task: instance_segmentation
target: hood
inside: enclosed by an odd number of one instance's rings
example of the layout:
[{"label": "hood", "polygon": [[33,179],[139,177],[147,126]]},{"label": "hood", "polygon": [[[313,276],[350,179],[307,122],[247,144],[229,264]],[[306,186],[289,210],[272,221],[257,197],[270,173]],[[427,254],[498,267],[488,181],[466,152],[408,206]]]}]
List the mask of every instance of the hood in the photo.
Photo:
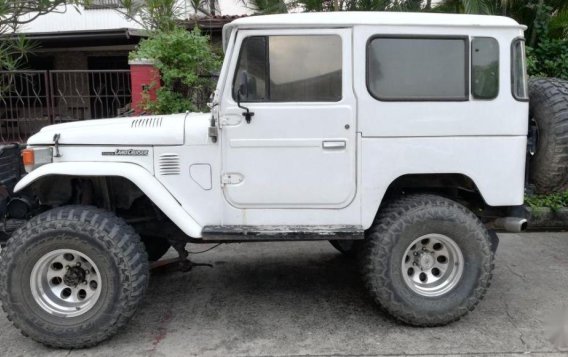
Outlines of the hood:
[{"label": "hood", "polygon": [[59,144],[90,145],[126,145],[130,146],[163,145],[184,145],[184,134],[185,120],[190,120],[194,117],[210,116],[209,114],[199,113],[184,113],[168,115],[102,119],[79,121],[53,125],[45,127],[38,133],[29,138],[28,145],[54,145],[54,136],[59,133]]}]

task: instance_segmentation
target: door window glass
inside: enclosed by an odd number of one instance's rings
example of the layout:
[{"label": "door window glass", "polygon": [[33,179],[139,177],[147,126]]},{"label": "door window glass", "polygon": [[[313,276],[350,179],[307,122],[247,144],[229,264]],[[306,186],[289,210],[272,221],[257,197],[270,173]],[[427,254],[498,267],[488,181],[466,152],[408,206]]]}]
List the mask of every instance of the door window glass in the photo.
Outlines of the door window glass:
[{"label": "door window glass", "polygon": [[[261,36],[249,37],[244,40],[240,52],[238,66],[233,83],[233,95],[236,100],[238,87],[245,84],[241,101],[280,102],[313,102],[340,101],[342,96],[342,54],[341,37],[334,35],[292,35],[290,36]],[[247,83],[242,83],[245,78]]]}]

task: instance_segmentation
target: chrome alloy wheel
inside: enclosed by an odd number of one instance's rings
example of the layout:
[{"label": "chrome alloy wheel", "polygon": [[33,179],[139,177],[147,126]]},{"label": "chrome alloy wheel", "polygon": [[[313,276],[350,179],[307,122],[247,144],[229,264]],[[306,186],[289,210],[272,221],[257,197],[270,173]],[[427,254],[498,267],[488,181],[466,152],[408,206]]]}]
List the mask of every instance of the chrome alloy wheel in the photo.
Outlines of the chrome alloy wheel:
[{"label": "chrome alloy wheel", "polygon": [[100,272],[92,260],[84,254],[78,251],[70,249],[59,249],[46,254],[37,261],[32,270],[30,277],[30,285],[33,298],[40,307],[50,314],[62,317],[74,317],[84,314],[94,306],[100,297],[101,289],[101,283]]},{"label": "chrome alloy wheel", "polygon": [[427,234],[416,239],[410,244],[403,256],[401,265],[403,278],[406,284],[409,288],[421,296],[432,297],[440,296],[448,292],[453,289],[462,277],[464,266],[464,259],[461,250],[455,242],[447,236],[439,234]]}]

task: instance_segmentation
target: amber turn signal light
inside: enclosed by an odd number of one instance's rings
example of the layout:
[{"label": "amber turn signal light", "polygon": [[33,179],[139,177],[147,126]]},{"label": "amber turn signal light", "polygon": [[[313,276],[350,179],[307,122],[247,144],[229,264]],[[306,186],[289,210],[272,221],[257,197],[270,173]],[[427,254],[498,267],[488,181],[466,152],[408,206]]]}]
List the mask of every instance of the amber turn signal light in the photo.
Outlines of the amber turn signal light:
[{"label": "amber turn signal light", "polygon": [[35,162],[35,158],[34,151],[33,149],[24,149],[22,152],[22,159],[24,166],[33,166]]}]

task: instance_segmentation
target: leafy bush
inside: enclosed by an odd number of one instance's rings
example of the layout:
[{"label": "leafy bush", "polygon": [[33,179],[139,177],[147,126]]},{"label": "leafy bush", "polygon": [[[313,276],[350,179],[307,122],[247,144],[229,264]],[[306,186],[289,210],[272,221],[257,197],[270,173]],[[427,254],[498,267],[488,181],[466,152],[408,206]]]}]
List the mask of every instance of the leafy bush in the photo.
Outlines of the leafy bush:
[{"label": "leafy bush", "polygon": [[546,39],[541,39],[535,48],[527,48],[527,62],[529,75],[534,76],[556,77],[559,78],[568,79],[568,40],[560,39],[556,39],[544,38]]},{"label": "leafy bush", "polygon": [[[543,77],[554,77],[568,79],[568,38],[561,36],[556,36],[550,31],[554,32],[554,28],[562,28],[562,22],[560,21],[563,17],[559,15],[561,11],[555,16],[551,18],[550,14],[556,11],[550,6],[544,3],[541,3],[535,6],[536,12],[533,27],[534,34],[532,42],[537,44],[531,48],[527,47],[527,63],[529,75]],[[555,23],[553,27],[551,21]]]},{"label": "leafy bush", "polygon": [[153,61],[155,66],[160,72],[162,84],[157,93],[156,101],[146,100],[144,104],[144,110],[152,113],[161,114],[176,113],[188,110],[193,111],[202,111],[206,109],[206,105],[209,95],[213,91],[215,84],[211,77],[211,73],[216,72],[220,66],[219,56],[215,54],[211,47],[208,37],[203,35],[197,28],[190,32],[182,28],[176,28],[168,32],[160,31],[151,34],[149,38],[141,42],[136,50],[130,54],[130,59],[149,59]]},{"label": "leafy bush", "polygon": [[529,206],[533,208],[538,207],[547,207],[556,210],[564,207],[568,207],[568,191],[557,193],[546,195],[531,195],[525,197],[525,203]]}]

